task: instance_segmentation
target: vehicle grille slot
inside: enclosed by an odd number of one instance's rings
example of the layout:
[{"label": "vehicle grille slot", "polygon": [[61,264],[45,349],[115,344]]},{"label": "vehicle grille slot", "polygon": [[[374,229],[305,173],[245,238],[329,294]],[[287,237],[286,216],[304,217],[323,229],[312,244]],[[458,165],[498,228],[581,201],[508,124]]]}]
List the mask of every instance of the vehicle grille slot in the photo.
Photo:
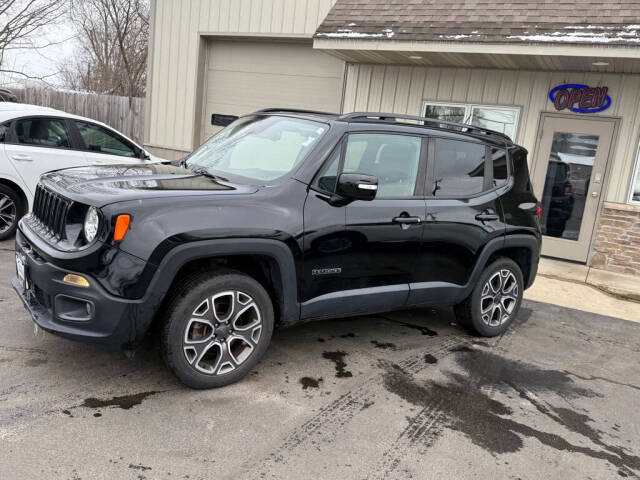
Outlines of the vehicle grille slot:
[{"label": "vehicle grille slot", "polygon": [[55,207],[55,197],[51,196],[50,196],[48,201],[46,213],[45,212],[46,223],[47,227],[52,225],[52,218]]},{"label": "vehicle grille slot", "polygon": [[40,186],[38,186],[35,194],[33,206],[33,214],[40,226],[47,230],[47,233],[61,239],[65,238],[65,224],[67,215],[72,203],[71,201],[47,190]]}]

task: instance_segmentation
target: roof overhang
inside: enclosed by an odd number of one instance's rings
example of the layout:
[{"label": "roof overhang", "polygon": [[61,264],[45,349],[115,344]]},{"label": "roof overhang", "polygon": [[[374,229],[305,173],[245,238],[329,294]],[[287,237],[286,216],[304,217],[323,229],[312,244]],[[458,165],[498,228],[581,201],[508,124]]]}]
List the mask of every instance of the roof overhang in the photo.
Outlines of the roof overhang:
[{"label": "roof overhang", "polygon": [[322,50],[346,61],[354,63],[393,64],[424,66],[452,66],[457,67],[515,69],[566,71],[584,71],[622,73],[640,73],[640,48],[636,46],[627,46],[599,44],[525,43],[527,44],[471,42],[427,42],[395,41],[387,39],[369,39],[329,38],[315,37],[314,48]]}]

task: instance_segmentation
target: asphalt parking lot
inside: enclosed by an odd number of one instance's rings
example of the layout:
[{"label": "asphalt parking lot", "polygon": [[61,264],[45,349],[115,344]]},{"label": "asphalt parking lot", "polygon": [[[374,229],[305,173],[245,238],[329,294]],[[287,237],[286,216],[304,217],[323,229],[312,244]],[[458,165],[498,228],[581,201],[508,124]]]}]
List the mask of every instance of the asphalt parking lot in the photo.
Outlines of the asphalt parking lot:
[{"label": "asphalt parking lot", "polygon": [[15,267],[10,241],[0,245],[0,479],[379,479],[553,478],[574,479],[639,478],[640,470],[640,324],[526,300],[516,323],[505,336],[490,340],[471,337],[454,323],[451,312],[445,309],[409,311],[304,325],[276,332],[266,358],[244,382],[211,392],[184,389],[165,369],[152,343],[143,346],[132,359],[118,353],[108,353],[48,335],[34,336],[33,325],[8,284]]}]

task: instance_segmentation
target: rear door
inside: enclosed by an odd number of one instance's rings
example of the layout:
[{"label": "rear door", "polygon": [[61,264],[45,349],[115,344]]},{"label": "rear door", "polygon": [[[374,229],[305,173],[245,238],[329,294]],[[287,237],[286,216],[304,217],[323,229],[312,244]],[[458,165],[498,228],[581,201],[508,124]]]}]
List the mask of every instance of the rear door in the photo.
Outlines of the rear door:
[{"label": "rear door", "polygon": [[71,126],[66,118],[48,117],[28,117],[14,120],[5,143],[5,153],[33,196],[41,174],[54,170],[85,165],[86,160],[82,151],[74,144],[71,132]]},{"label": "rear door", "polygon": [[91,122],[78,120],[73,120],[73,123],[78,133],[78,139],[84,152],[87,163],[92,165],[113,164],[137,164],[141,162],[141,149],[123,136],[103,126]]},{"label": "rear door", "polygon": [[[427,219],[425,223],[423,249],[417,276],[419,283],[412,285],[412,304],[434,303],[434,282],[443,282],[450,285],[463,285],[467,283],[480,250],[492,239],[505,234],[504,216],[498,194],[499,189],[506,184],[508,172],[506,150],[489,146],[477,141],[452,138],[432,138],[429,145],[430,159],[427,178]],[[447,299],[437,299],[441,303]]]}]

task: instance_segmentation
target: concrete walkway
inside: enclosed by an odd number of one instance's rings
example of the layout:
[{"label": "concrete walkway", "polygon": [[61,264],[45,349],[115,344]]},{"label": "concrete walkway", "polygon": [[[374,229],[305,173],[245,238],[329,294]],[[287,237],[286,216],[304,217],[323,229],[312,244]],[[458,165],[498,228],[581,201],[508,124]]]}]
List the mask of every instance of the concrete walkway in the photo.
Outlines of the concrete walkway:
[{"label": "concrete walkway", "polygon": [[640,279],[626,275],[622,275],[595,269],[576,264],[543,258],[540,264],[538,275],[533,286],[525,292],[525,298],[536,301],[548,303],[564,307],[640,322]]},{"label": "concrete walkway", "polygon": [[538,273],[543,276],[563,280],[588,284],[615,296],[640,302],[640,277],[629,275],[616,273],[589,267],[585,265],[548,258],[542,258],[540,262]]}]

